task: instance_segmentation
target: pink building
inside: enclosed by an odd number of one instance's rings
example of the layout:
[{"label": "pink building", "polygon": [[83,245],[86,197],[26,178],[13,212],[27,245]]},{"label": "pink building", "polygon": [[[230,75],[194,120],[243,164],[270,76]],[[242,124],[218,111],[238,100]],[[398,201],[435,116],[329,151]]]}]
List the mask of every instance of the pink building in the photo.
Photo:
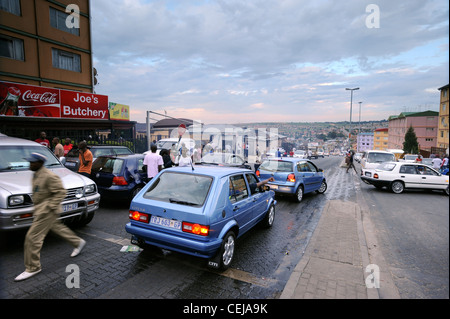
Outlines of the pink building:
[{"label": "pink building", "polygon": [[397,116],[390,116],[388,130],[389,134],[388,141],[388,149],[403,149],[404,136],[411,125],[413,127],[419,144],[419,149],[431,151],[431,147],[436,147],[437,143],[438,122],[439,118],[439,112],[432,111],[419,112],[403,112]]}]

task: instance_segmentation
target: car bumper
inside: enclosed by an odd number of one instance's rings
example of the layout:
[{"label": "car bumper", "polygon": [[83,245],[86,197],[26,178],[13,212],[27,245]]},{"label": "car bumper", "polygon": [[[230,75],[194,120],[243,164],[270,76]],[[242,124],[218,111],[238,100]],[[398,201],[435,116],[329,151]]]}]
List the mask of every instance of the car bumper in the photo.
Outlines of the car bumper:
[{"label": "car bumper", "polygon": [[368,177],[363,175],[362,177],[361,175],[361,180],[368,184],[370,184],[377,187],[386,187],[390,185],[392,183],[389,181],[382,180],[371,178],[373,177]]},{"label": "car bumper", "polygon": [[[33,215],[34,206],[28,206],[22,208],[4,209],[0,209],[0,231],[6,231],[24,229],[28,228],[32,225],[33,219]],[[72,200],[61,203],[66,210],[61,213],[59,219],[62,220],[75,217],[75,218],[84,217],[91,213],[96,211],[99,207],[100,198],[100,194],[97,193],[93,195],[85,197],[79,200]]]},{"label": "car bumper", "polygon": [[269,183],[267,184],[270,188],[270,189],[276,193],[293,194],[295,194],[296,188],[294,184],[290,185],[280,184],[273,184]]},{"label": "car bumper", "polygon": [[100,187],[102,186],[97,186],[98,188],[98,192],[100,193],[101,197],[105,199],[120,200],[129,200],[131,197],[134,189],[126,186],[124,187],[116,186],[107,188]]},{"label": "car bumper", "polygon": [[222,244],[222,240],[218,238],[214,238],[210,240],[206,241],[197,240],[179,235],[174,234],[142,227],[140,227],[130,222],[125,225],[126,231],[132,235],[132,240],[141,243],[143,242],[147,244],[157,246],[166,249],[204,258],[211,258],[215,256]]}]

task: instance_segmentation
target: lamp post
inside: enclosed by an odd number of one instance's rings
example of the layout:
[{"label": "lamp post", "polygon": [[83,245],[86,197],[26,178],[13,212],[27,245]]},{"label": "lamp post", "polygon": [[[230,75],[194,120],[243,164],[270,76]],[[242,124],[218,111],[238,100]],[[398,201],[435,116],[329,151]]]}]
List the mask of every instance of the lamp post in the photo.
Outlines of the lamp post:
[{"label": "lamp post", "polygon": [[361,101],[357,103],[359,103],[359,132],[357,133],[361,133],[361,106],[362,102]]},{"label": "lamp post", "polygon": [[352,103],[353,95],[353,91],[358,90],[359,90],[359,87],[355,88],[346,88],[346,90],[350,90],[351,92],[350,110],[350,121],[349,138],[349,148],[351,148],[351,133],[352,117]]}]

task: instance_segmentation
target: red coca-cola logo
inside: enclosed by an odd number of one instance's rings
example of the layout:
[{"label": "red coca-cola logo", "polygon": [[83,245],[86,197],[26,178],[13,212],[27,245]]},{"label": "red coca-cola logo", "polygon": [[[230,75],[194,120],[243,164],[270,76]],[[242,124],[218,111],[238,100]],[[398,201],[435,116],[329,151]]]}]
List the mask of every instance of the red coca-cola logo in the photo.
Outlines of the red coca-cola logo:
[{"label": "red coca-cola logo", "polygon": [[28,90],[23,94],[22,99],[24,101],[31,101],[45,103],[55,103],[57,99],[58,95],[57,93],[52,93],[48,92],[42,93],[35,93],[30,90]]}]

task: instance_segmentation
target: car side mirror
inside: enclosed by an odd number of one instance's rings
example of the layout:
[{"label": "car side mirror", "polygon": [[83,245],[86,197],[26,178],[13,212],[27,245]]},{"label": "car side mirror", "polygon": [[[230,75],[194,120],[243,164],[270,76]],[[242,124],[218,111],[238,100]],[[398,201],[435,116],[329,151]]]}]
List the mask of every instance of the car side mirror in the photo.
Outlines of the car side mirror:
[{"label": "car side mirror", "polygon": [[323,169],[319,168],[318,170],[319,172],[323,172]]},{"label": "car side mirror", "polygon": [[270,191],[270,186],[265,185],[263,188],[264,191]]}]

